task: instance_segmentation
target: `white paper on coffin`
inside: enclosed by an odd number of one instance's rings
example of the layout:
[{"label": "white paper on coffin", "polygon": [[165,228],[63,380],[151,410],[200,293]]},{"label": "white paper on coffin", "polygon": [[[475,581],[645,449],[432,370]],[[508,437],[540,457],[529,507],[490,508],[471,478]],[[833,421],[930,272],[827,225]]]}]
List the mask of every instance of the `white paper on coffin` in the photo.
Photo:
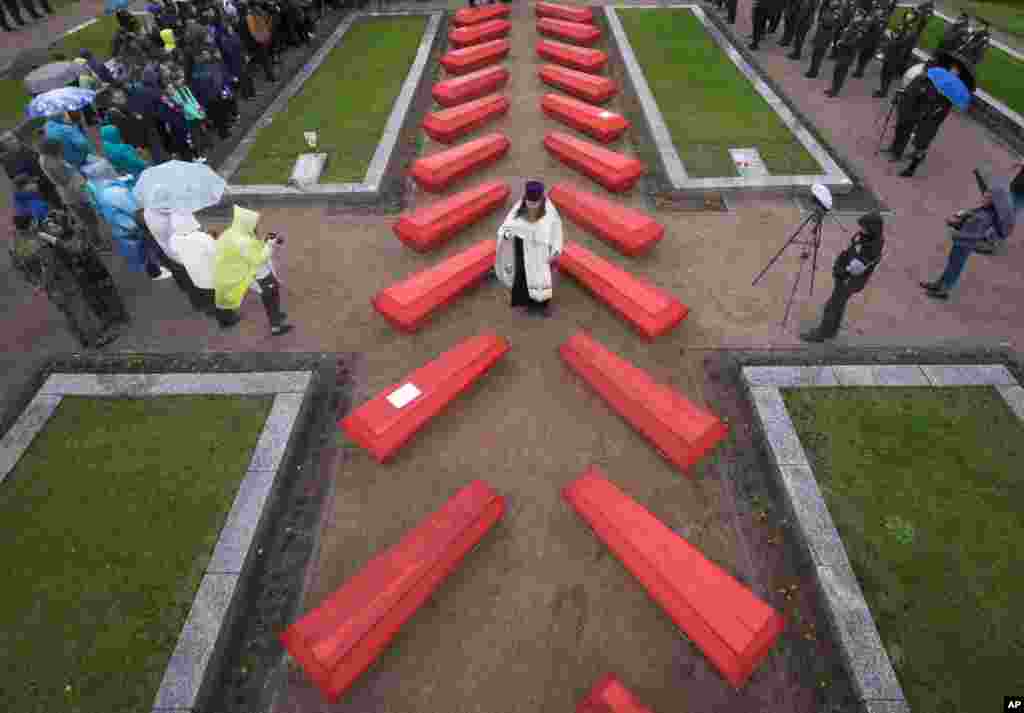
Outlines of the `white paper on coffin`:
[{"label": "white paper on coffin", "polygon": [[401,408],[408,404],[420,395],[421,391],[412,383],[407,383],[402,386],[390,394],[386,399],[396,408]]}]

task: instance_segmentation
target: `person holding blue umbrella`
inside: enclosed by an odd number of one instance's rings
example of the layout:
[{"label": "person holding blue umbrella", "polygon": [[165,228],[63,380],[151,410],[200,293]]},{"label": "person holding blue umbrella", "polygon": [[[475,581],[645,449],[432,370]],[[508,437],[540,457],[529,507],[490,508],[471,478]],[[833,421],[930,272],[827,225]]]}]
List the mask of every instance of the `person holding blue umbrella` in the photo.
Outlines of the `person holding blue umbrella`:
[{"label": "person holding blue umbrella", "polygon": [[967,107],[976,85],[972,69],[962,58],[944,52],[936,53],[933,65],[919,75],[907,86],[898,108],[896,125],[892,145],[883,151],[890,154],[890,161],[901,161],[912,134],[914,138],[914,150],[909,166],[899,174],[904,177],[912,176],[924,158],[939,129],[954,105],[962,110]]}]

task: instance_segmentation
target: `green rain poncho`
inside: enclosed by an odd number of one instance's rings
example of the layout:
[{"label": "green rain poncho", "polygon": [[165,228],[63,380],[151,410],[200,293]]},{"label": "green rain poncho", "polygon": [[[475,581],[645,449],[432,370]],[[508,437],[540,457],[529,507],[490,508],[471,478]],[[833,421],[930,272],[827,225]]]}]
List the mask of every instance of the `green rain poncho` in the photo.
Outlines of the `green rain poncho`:
[{"label": "green rain poncho", "polygon": [[260,219],[260,213],[235,206],[232,225],[218,238],[214,260],[214,286],[216,307],[223,309],[236,309],[240,307],[246,291],[252,284],[260,268],[266,265],[271,255],[271,247],[266,243],[255,236],[255,229]]}]

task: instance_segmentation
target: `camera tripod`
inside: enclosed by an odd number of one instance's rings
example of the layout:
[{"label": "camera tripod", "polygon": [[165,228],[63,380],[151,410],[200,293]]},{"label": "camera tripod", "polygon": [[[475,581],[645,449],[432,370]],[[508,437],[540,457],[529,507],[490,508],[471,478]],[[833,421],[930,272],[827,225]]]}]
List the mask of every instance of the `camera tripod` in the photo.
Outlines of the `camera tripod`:
[{"label": "camera tripod", "polygon": [[822,206],[818,204],[814,208],[812,212],[806,216],[793,233],[762,270],[756,275],[751,286],[755,286],[761,279],[775,264],[787,249],[792,245],[801,246],[800,263],[791,291],[787,300],[784,316],[781,323],[783,327],[787,324],[791,309],[803,274],[805,262],[810,258],[812,263],[808,296],[812,295],[821,241],[822,227],[826,214],[845,232],[844,226]]},{"label": "camera tripod", "polygon": [[[887,132],[893,116],[896,112],[900,101],[904,92],[903,88],[896,91],[882,122],[882,128],[878,140],[878,144],[874,153],[876,156],[881,152],[886,132]],[[880,119],[876,119],[875,125],[878,125]]]}]

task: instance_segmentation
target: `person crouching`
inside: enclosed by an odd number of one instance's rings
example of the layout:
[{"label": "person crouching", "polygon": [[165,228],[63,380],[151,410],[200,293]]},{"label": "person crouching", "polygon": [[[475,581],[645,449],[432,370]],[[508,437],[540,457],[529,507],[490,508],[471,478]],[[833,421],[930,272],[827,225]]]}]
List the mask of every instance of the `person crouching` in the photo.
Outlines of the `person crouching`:
[{"label": "person crouching", "polygon": [[563,248],[562,222],[553,204],[545,196],[544,184],[538,181],[527,181],[524,198],[514,207],[498,230],[495,272],[498,278],[511,292],[511,307],[526,307],[530,313],[546,316],[552,295],[552,277],[550,265],[561,253]]}]

